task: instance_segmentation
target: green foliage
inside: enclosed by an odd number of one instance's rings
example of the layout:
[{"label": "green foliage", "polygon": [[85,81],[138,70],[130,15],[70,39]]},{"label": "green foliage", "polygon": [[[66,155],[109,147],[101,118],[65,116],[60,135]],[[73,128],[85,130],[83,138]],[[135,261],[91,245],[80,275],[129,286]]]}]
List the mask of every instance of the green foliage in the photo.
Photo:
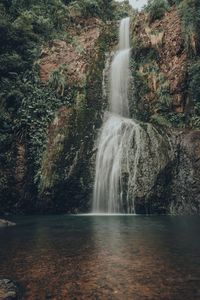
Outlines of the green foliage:
[{"label": "green foliage", "polygon": [[155,20],[160,19],[164,16],[165,12],[169,9],[169,6],[166,0],[149,0],[147,5],[145,6],[145,10],[148,14],[148,18],[150,23],[154,22]]},{"label": "green foliage", "polygon": [[190,126],[196,128],[200,128],[200,59],[198,59],[192,61],[188,69],[188,89],[190,100],[192,101],[193,105],[193,110],[190,121]]},{"label": "green foliage", "polygon": [[51,34],[54,29],[58,30],[63,29],[67,22],[68,14],[67,8],[62,1],[58,0],[45,1],[45,0],[41,1],[35,0],[29,1],[25,1],[10,1],[10,5],[4,6],[4,10],[10,15],[17,27],[25,26],[24,28],[27,30],[33,30],[34,33],[48,34],[48,30]]},{"label": "green foliage", "polygon": [[144,47],[137,42],[136,39],[132,38],[134,39],[133,42],[132,56],[133,56],[135,61],[139,63],[146,64],[153,64],[159,61],[159,51],[154,48],[148,48]]},{"label": "green foliage", "polygon": [[65,5],[60,0],[42,1],[35,0],[29,1],[10,1],[0,0],[0,38],[1,42],[0,47],[0,77],[10,77],[11,73],[15,73],[19,74],[31,67],[34,60],[38,57],[40,45],[46,40],[51,38],[57,34],[61,30],[63,30],[67,23],[67,10]]},{"label": "green foliage", "polygon": [[34,10],[28,11],[23,11],[16,19],[13,24],[15,29],[21,30],[26,27],[26,31],[32,33],[40,35],[42,35],[45,37],[47,37],[52,32],[53,28],[53,24],[51,23],[49,18],[45,18],[45,17],[41,15],[37,15],[37,7],[36,7],[32,9]]},{"label": "green foliage", "polygon": [[180,0],[176,2],[178,9],[179,14],[181,18],[183,36],[185,45],[185,49],[190,59],[188,66],[188,80],[187,85],[188,83],[187,91],[188,97],[190,104],[190,113],[189,117],[187,121],[188,125],[193,128],[200,128],[200,83],[200,62],[199,58],[200,52],[200,2],[197,0]]},{"label": "green foliage", "polygon": [[64,74],[66,67],[65,65],[61,65],[50,74],[49,80],[49,84],[52,88],[56,90],[57,94],[63,96],[64,94],[65,89],[66,85],[66,78]]},{"label": "green foliage", "polygon": [[100,6],[98,2],[99,1],[93,0],[81,0],[81,2],[79,2],[80,8],[81,8],[81,12],[84,17],[99,16],[101,12],[100,10]]},{"label": "green foliage", "polygon": [[172,125],[165,115],[159,114],[155,114],[151,116],[151,122],[157,125],[165,127],[171,127]]},{"label": "green foliage", "polygon": [[116,1],[115,6],[115,17],[118,21],[119,20],[126,17],[134,14],[134,11],[132,7],[129,3],[130,2],[126,0],[120,3],[117,3]]},{"label": "green foliage", "polygon": [[77,1],[72,1],[69,6],[69,8],[70,10],[75,12],[75,15],[80,15],[86,18],[91,17],[98,17],[104,20],[109,20],[113,19],[114,15],[114,13],[113,15],[114,9],[113,0],[75,0]]},{"label": "green foliage", "polygon": [[[26,74],[25,76],[10,80],[6,80],[2,81],[0,99],[3,104],[4,110],[3,116],[0,114],[1,119],[5,114],[5,110],[9,112],[9,118],[3,120],[5,127],[12,123],[12,131],[18,140],[26,141],[27,153],[29,161],[32,167],[32,172],[35,177],[40,166],[41,158],[46,146],[47,129],[49,125],[54,117],[56,111],[63,105],[67,106],[71,105],[70,101],[74,96],[69,92],[63,97],[57,95],[51,88],[45,87],[31,74]],[[4,138],[3,134],[0,138]]]},{"label": "green foliage", "polygon": [[169,4],[171,6],[181,4],[179,3],[183,0],[167,0],[167,1]]},{"label": "green foliage", "polygon": [[10,76],[10,72],[14,72],[18,73],[23,71],[32,63],[36,53],[34,49],[38,40],[34,34],[27,32],[25,28],[17,29],[15,28],[13,23],[6,19],[0,19],[0,38],[1,42],[0,47],[0,76]]},{"label": "green foliage", "polygon": [[188,71],[189,77],[188,75],[189,83],[189,91],[192,98],[195,104],[200,103],[200,59],[196,60],[198,61],[193,61],[189,67]]},{"label": "green foliage", "polygon": [[26,132],[30,133],[30,129],[35,127],[39,124],[43,123],[45,126],[48,125],[54,115],[54,112],[62,105],[70,105],[70,98],[66,97],[65,99],[58,97],[52,90],[47,87],[45,87],[36,81],[31,80],[24,78],[16,85],[21,88],[20,89],[23,94],[23,98],[19,109],[17,114],[18,118],[17,126],[19,131],[21,127],[22,132]]},{"label": "green foliage", "polygon": [[[42,48],[46,42],[55,38],[60,38],[72,42],[71,34],[67,29],[74,19],[70,14],[70,5],[76,4],[80,10],[80,17],[101,17],[104,21],[113,19],[115,7],[112,0],[80,0],[76,1],[66,0],[0,0],[0,119],[0,212],[2,211],[14,209],[14,205],[35,207],[35,199],[30,200],[29,197],[37,198],[41,169],[41,162],[46,149],[47,132],[49,132],[49,127],[57,112],[62,106],[68,107],[74,105],[76,112],[76,116],[80,122],[74,122],[76,127],[74,141],[77,152],[80,147],[80,140],[84,138],[83,131],[92,132],[93,128],[93,121],[94,109],[89,110],[93,104],[93,96],[90,105],[86,104],[85,88],[88,78],[84,78],[82,83],[83,91],[79,90],[78,95],[76,89],[70,90],[66,84],[65,71],[65,66],[61,66],[50,75],[49,83],[45,85],[41,83],[35,71],[36,64],[34,62],[38,60]],[[21,143],[25,149],[25,159],[27,180],[22,188],[26,196],[20,194],[22,200],[19,205],[19,192],[15,190],[16,186],[15,176],[16,164],[17,143]],[[113,39],[113,31],[110,35],[106,35],[107,41],[101,40],[101,56],[95,64],[96,68],[101,70],[99,78],[101,78],[105,50]],[[61,170],[65,177],[63,164],[64,154],[57,169]],[[97,80],[97,74],[93,74],[90,86]],[[91,124],[90,131],[84,127],[87,122]],[[77,52],[82,54],[82,49],[77,45]],[[73,189],[70,184],[70,194]],[[79,123],[84,120],[84,124]],[[56,153],[61,152],[61,148]]]},{"label": "green foliage", "polygon": [[190,120],[190,125],[193,129],[194,128],[200,129],[200,116],[192,116]]},{"label": "green foliage", "polygon": [[172,107],[172,100],[170,94],[170,88],[169,84],[166,80],[162,74],[159,74],[158,79],[158,88],[156,92],[157,93],[158,101],[156,106],[158,110],[163,111],[170,111]]},{"label": "green foliage", "polygon": [[149,121],[149,107],[148,103],[144,98],[144,97],[149,91],[148,84],[146,79],[139,71],[139,64],[133,59],[131,59],[131,71],[133,79],[133,84],[131,102],[129,103],[131,115],[137,118],[138,119],[146,122]]},{"label": "green foliage", "polygon": [[186,117],[185,113],[181,113],[171,112],[165,114],[168,119],[172,125],[174,127],[179,128],[183,128],[187,127],[186,121]]},{"label": "green foliage", "polygon": [[195,55],[200,53],[200,1],[198,0],[182,0],[179,5],[178,8],[182,23],[183,32],[185,44],[185,48],[190,55]]},{"label": "green foliage", "polygon": [[186,126],[186,117],[184,113],[166,112],[159,112],[161,113],[157,113],[151,116],[151,122],[157,125],[170,128],[170,127],[179,128],[185,128]]}]

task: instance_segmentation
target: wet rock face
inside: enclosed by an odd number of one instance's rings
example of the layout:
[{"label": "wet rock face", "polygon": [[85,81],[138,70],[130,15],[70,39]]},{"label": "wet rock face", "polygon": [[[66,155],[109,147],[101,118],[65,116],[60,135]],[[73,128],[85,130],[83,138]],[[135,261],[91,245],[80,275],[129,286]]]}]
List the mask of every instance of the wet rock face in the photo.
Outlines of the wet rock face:
[{"label": "wet rock face", "polygon": [[[137,213],[166,213],[182,215],[185,214],[200,214],[200,135],[200,131],[174,131],[163,134],[163,140],[167,139],[170,144],[171,150],[163,144],[163,149],[158,151],[158,158],[154,157],[155,149],[146,149],[147,162],[151,162],[146,169],[144,162],[140,168],[142,188],[143,193],[135,193],[135,204]],[[159,165],[157,163],[157,159],[163,163]],[[145,169],[145,173],[141,171]]]},{"label": "wet rock face", "polygon": [[139,187],[137,190],[137,194],[140,198],[141,195],[147,195],[152,188],[157,177],[166,167],[172,159],[172,155],[169,142],[165,136],[163,137],[161,132],[159,132],[150,124],[148,124],[146,132],[146,141],[145,146],[143,150],[143,153],[139,162],[139,166],[138,179],[140,182]]},{"label": "wet rock face", "polygon": [[173,172],[172,188],[171,190],[172,196],[170,208],[170,213],[175,214],[200,214],[200,151],[200,131],[192,131],[185,134],[181,137],[180,142],[178,146],[176,165]]},{"label": "wet rock face", "polygon": [[[126,194],[127,189],[127,195],[131,195],[131,202],[134,198],[135,208],[137,213],[145,213],[149,212],[150,199],[152,193],[156,193],[158,199],[159,195],[155,185],[160,185],[163,189],[166,183],[162,181],[159,183],[156,182],[160,179],[162,173],[167,169],[173,159],[173,152],[171,148],[170,142],[167,138],[167,136],[160,131],[160,132],[154,127],[150,124],[141,124],[140,129],[140,138],[137,133],[133,138],[132,149],[130,150],[127,167],[128,165],[127,175],[128,173],[128,187],[126,184],[124,193]],[[154,210],[159,211],[159,206]]]},{"label": "wet rock face", "polygon": [[3,300],[18,300],[19,298],[19,293],[17,285],[15,283],[8,279],[4,279],[0,280],[0,299]]},{"label": "wet rock face", "polygon": [[151,213],[167,213],[169,204],[168,199],[168,191],[171,177],[172,167],[173,162],[175,157],[175,153],[173,149],[171,141],[167,134],[163,131],[159,131],[154,127],[150,124],[146,124],[148,125],[144,125],[144,133],[141,139],[142,145],[140,148],[140,156],[137,165],[136,176],[136,180],[133,184],[133,195],[135,206],[136,213],[142,214]]}]

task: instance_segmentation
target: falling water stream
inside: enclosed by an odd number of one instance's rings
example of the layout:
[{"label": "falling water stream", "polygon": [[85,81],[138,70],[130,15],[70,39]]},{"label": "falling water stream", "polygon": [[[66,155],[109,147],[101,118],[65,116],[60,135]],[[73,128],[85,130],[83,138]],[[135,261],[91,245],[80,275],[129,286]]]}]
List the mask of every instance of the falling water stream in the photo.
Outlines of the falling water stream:
[{"label": "falling water stream", "polygon": [[[130,18],[125,18],[120,22],[119,39],[119,44],[118,49],[111,64],[110,79],[111,84],[110,89],[110,103],[109,111],[105,116],[105,121],[102,127],[98,143],[98,149],[96,161],[96,171],[93,200],[93,213],[135,213],[133,192],[140,152],[142,127],[133,120],[129,118],[128,89],[130,75],[129,64],[130,49],[129,38],[129,34]],[[130,151],[133,151],[133,140],[134,142],[134,160],[131,166],[129,161]],[[130,177],[130,169],[132,170]]]}]

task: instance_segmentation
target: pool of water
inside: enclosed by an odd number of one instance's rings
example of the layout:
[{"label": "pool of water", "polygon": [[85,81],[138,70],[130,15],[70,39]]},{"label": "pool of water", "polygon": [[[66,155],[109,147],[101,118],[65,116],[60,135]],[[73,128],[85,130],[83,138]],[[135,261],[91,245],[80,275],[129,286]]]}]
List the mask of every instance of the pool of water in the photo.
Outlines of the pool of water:
[{"label": "pool of water", "polygon": [[23,299],[32,299],[36,300],[51,299],[102,299],[139,300],[148,299],[191,300],[200,299],[200,217],[182,217],[154,216],[150,217],[140,216],[125,216],[121,215],[109,216],[81,215],[83,216],[59,216],[19,217],[12,220],[18,223],[16,227],[0,228],[0,278],[11,278],[18,282],[23,292]]}]

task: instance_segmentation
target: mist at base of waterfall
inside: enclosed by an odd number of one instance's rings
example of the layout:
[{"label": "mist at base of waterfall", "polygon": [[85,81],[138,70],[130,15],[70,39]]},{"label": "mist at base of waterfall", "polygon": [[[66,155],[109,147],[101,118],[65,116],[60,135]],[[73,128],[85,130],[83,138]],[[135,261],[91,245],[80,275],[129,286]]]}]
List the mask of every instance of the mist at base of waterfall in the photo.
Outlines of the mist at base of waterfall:
[{"label": "mist at base of waterfall", "polygon": [[106,216],[110,217],[117,216],[132,216],[136,217],[134,216],[140,216],[136,214],[120,213],[105,213],[91,212],[93,213],[78,214],[75,215],[78,216],[86,216],[91,217],[89,216],[93,217],[91,216],[98,216],[96,217],[101,216]]}]

